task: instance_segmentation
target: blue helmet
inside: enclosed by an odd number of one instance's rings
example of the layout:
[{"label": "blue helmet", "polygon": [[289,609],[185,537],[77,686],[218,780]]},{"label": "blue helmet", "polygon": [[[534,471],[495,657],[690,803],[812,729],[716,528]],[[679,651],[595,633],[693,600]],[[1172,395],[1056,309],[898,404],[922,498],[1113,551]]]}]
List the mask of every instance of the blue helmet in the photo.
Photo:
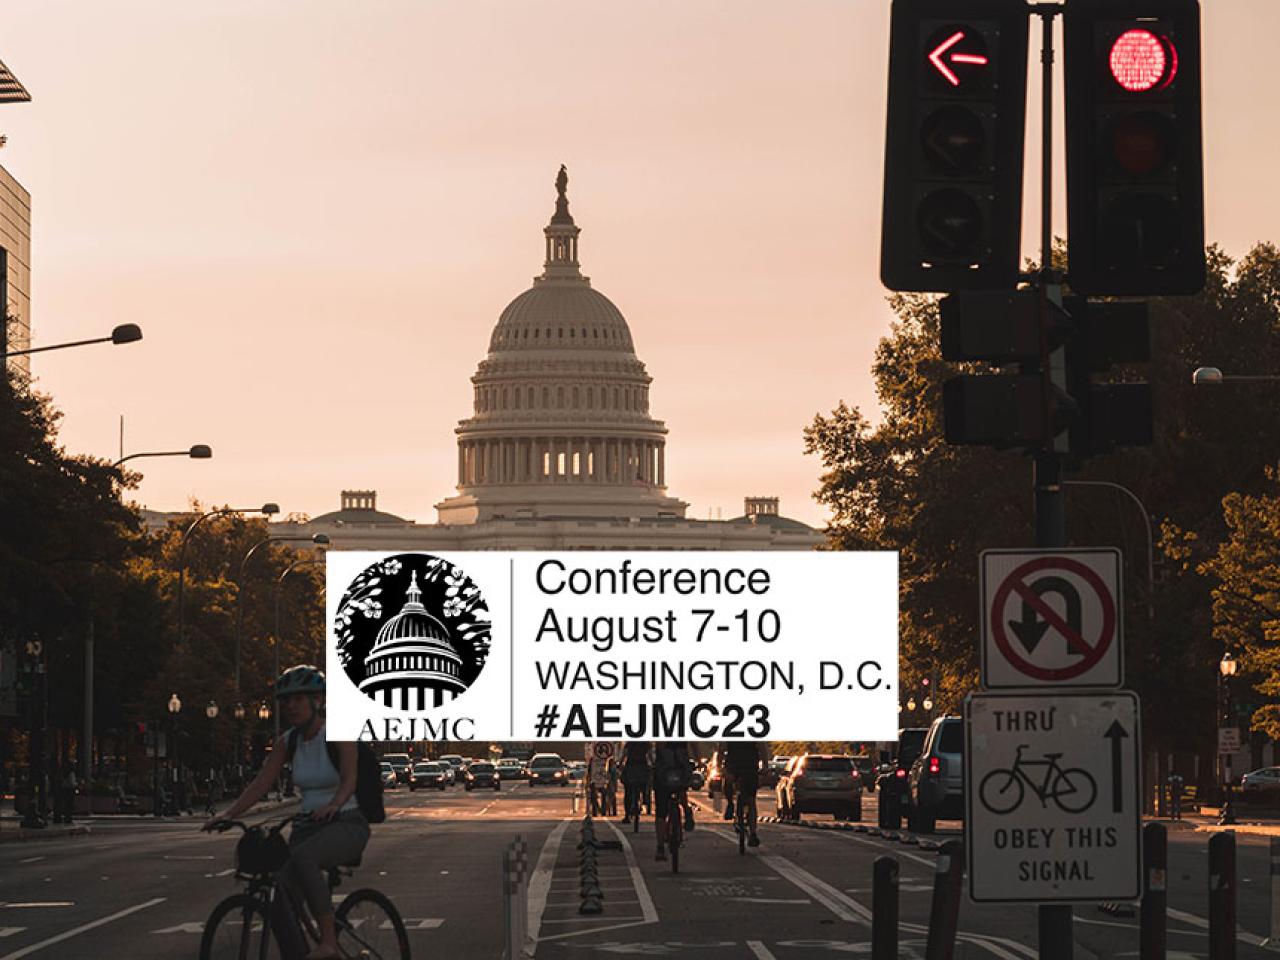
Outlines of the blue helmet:
[{"label": "blue helmet", "polygon": [[310,664],[301,664],[290,668],[282,673],[275,683],[275,696],[277,701],[293,694],[324,694],[326,690],[326,676],[320,669]]}]

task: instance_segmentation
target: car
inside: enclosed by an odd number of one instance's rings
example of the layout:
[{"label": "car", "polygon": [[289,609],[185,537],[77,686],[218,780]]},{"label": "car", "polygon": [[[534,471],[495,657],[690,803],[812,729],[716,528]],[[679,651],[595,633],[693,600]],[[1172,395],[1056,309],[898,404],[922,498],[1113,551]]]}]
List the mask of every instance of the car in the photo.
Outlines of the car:
[{"label": "car", "polygon": [[778,817],[797,821],[802,813],[830,813],[838,820],[860,820],[862,787],[851,757],[843,755],[823,754],[806,754],[794,759],[776,789],[778,800]]},{"label": "car", "polygon": [[380,773],[382,784],[384,789],[395,789],[398,785],[398,778],[392,765],[388,762],[384,761],[380,763]]},{"label": "car", "polygon": [[1280,800],[1280,766],[1269,766],[1243,774],[1240,784],[1240,796],[1242,801],[1252,803],[1262,803]]},{"label": "car", "polygon": [[439,756],[438,761],[448,765],[451,784],[456,783],[460,776],[462,768],[465,762],[461,755],[453,754]]},{"label": "car", "polygon": [[964,819],[963,755],[964,749],[963,718],[950,716],[935,719],[929,729],[920,755],[912,764],[908,778],[907,827],[914,832],[929,833],[934,831],[938,819]]},{"label": "car", "polygon": [[886,797],[896,797],[898,810],[906,809],[908,799],[908,776],[912,765],[922,750],[929,728],[903,728],[898,731],[897,747],[880,767],[876,781],[876,787],[880,794],[882,809],[887,804]]},{"label": "car", "polygon": [[390,764],[394,770],[399,783],[407,784],[410,780],[412,764],[411,759],[407,753],[388,753],[381,756],[382,761]]},{"label": "car", "polygon": [[585,764],[570,764],[568,767],[568,778],[572,781],[581,781],[586,779],[586,768]]},{"label": "car", "polygon": [[468,792],[478,788],[490,788],[496,791],[500,789],[501,780],[495,764],[485,761],[474,761],[467,766],[464,776],[465,788]]},{"label": "car", "polygon": [[792,758],[792,756],[780,755],[771,757],[765,764],[761,771],[760,778],[761,787],[775,789],[779,781],[785,772]]},{"label": "car", "polygon": [[499,774],[504,782],[511,782],[521,778],[522,763],[517,759],[513,758],[504,758],[498,760],[495,765]]},{"label": "car", "polygon": [[530,787],[542,784],[566,786],[570,780],[566,765],[561,757],[554,753],[539,753],[530,759],[528,766]]},{"label": "car", "polygon": [[444,791],[448,785],[449,779],[448,773],[444,770],[445,765],[435,762],[428,761],[416,764],[413,768],[409,784],[410,790],[415,791],[418,787],[433,788]]},{"label": "car", "polygon": [[874,757],[862,755],[853,757],[854,764],[862,782],[863,789],[870,792],[875,789],[877,774],[877,766]]},{"label": "car", "polygon": [[695,767],[691,772],[689,788],[695,791],[702,789],[705,783],[705,774],[701,768]]}]

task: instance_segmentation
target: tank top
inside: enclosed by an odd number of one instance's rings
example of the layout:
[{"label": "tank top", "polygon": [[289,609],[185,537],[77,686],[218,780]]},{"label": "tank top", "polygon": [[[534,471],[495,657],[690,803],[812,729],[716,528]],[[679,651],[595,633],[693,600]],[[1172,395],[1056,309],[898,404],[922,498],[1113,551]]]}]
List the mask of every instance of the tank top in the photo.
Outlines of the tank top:
[{"label": "tank top", "polygon": [[[301,812],[310,813],[330,803],[340,784],[340,773],[330,759],[327,748],[326,729],[323,725],[317,735],[308,741],[304,736],[299,736],[291,763],[293,782],[301,793]],[[341,807],[342,811],[359,808],[354,793]],[[284,735],[282,748],[287,750],[288,734]]]}]

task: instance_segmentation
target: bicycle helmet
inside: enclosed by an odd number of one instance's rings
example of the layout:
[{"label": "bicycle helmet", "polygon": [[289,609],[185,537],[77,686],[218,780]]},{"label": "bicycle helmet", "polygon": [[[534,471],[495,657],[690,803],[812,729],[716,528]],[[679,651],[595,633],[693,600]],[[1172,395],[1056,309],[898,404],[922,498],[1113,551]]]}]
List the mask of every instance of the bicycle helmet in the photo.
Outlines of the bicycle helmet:
[{"label": "bicycle helmet", "polygon": [[276,699],[279,700],[294,694],[323,694],[326,690],[326,681],[325,674],[315,666],[308,664],[301,664],[290,668],[282,673],[274,685]]}]

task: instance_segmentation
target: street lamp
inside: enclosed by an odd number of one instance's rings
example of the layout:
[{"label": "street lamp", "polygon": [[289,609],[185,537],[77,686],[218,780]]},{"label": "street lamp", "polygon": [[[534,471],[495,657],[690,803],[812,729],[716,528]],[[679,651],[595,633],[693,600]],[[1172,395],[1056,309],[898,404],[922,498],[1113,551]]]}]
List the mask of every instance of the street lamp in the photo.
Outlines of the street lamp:
[{"label": "street lamp", "polygon": [[[183,648],[185,639],[184,622],[185,572],[185,554],[188,543],[192,535],[201,523],[210,518],[235,513],[261,513],[268,517],[281,511],[279,505],[273,502],[268,502],[257,508],[221,508],[204,513],[195,519],[184,532],[179,549],[179,577],[177,601],[178,607],[178,639],[179,649]],[[240,687],[237,681],[237,694]]]},{"label": "street lamp", "polygon": [[[1224,719],[1222,728],[1229,729],[1235,728],[1231,681],[1237,672],[1238,663],[1228,650],[1219,662],[1220,686],[1222,696]],[[1232,755],[1224,749],[1221,754],[1224,785],[1224,798],[1219,821],[1219,825],[1232,825],[1236,824],[1232,799]]]},{"label": "street lamp", "polygon": [[118,345],[136,342],[142,339],[142,332],[138,325],[130,323],[116,326],[109,336],[82,340],[40,347],[6,351],[4,356],[9,357],[28,355],[36,353],[81,346],[108,342]]},{"label": "street lamp", "polygon": [[265,702],[259,705],[258,714],[258,719],[264,722],[270,718],[272,714],[271,710]]},{"label": "street lamp", "polygon": [[304,557],[293,562],[285,568],[276,580],[274,586],[274,629],[273,633],[275,653],[275,676],[280,676],[281,616],[281,599],[283,583],[286,577],[294,570],[300,567],[324,564],[324,559]]},{"label": "street lamp", "polygon": [[242,786],[243,774],[243,724],[246,714],[246,710],[242,702],[237,702],[233,710],[233,715],[236,722],[235,756],[234,763],[237,788]]},{"label": "street lamp", "polygon": [[[239,568],[237,579],[237,611],[235,635],[235,688],[238,697],[241,689],[241,642],[243,631],[244,609],[244,576],[247,563],[259,549],[273,542],[295,542],[308,541],[319,546],[328,545],[330,541],[325,533],[310,535],[271,535],[251,546],[242,559]],[[276,667],[276,676],[279,676],[279,665],[277,652]]]},{"label": "street lamp", "polygon": [[205,712],[210,722],[209,729],[209,773],[210,792],[212,792],[212,785],[216,774],[215,751],[215,730],[214,723],[219,712],[217,702],[211,699],[206,707]]},{"label": "street lamp", "polygon": [[1217,386],[1227,382],[1253,382],[1280,383],[1280,375],[1225,375],[1218,367],[1198,367],[1192,374],[1192,385],[1197,386]]},{"label": "street lamp", "polygon": [[175,806],[177,810],[177,785],[179,781],[178,760],[177,725],[182,703],[175,692],[170,698],[167,704],[167,708],[170,716],[170,727],[171,743],[169,751],[170,778],[172,785]]},{"label": "street lamp", "polygon": [[132,459],[148,457],[159,457],[182,456],[194,459],[208,459],[212,457],[212,449],[206,444],[195,444],[186,450],[170,451],[146,452],[134,453],[123,457],[112,464],[113,469]]}]

